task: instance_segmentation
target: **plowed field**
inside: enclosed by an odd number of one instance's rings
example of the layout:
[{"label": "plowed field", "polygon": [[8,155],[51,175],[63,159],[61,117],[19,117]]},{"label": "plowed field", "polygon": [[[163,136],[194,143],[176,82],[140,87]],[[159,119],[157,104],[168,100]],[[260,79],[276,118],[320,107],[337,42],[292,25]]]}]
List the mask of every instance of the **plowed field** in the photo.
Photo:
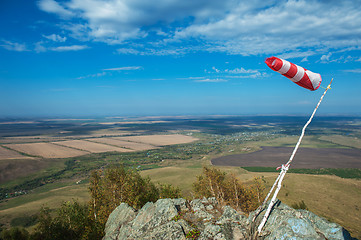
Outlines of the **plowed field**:
[{"label": "plowed field", "polygon": [[32,157],[25,156],[20,154],[17,152],[4,148],[0,146],[0,160],[13,159],[32,159]]},{"label": "plowed field", "polygon": [[72,148],[74,148],[85,151],[93,153],[107,152],[111,151],[126,152],[132,151],[131,150],[103,144],[88,141],[82,140],[68,140],[70,141],[66,141],[54,142],[54,144],[61,145]]},{"label": "plowed field", "polygon": [[[333,148],[300,148],[296,154],[292,163],[292,168],[306,168],[310,169],[325,168],[361,168],[361,150],[355,149]],[[262,167],[276,167],[280,166],[288,161],[294,148],[286,147],[262,147],[262,150],[247,154],[239,154],[220,157],[216,158],[211,161],[213,165],[224,166],[234,166],[249,167],[253,166]]]},{"label": "plowed field", "polygon": [[45,158],[61,158],[72,157],[87,154],[87,152],[82,151],[62,146],[57,145],[50,143],[28,143],[26,144],[10,144],[4,145],[7,147],[15,150],[21,152],[34,156],[39,156]]},{"label": "plowed field", "polygon": [[110,145],[127,148],[129,149],[142,151],[143,150],[147,150],[156,148],[158,148],[154,146],[149,144],[133,142],[121,140],[118,140],[123,138],[121,138],[117,139],[116,137],[114,138],[97,138],[87,139],[87,140]]}]

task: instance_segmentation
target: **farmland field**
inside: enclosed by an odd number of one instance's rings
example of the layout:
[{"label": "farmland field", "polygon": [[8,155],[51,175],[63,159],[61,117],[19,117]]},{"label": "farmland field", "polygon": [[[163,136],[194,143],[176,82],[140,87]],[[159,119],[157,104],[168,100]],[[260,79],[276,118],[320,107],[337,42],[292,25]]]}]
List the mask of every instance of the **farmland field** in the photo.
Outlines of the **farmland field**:
[{"label": "farmland field", "polygon": [[61,146],[50,143],[30,143],[26,144],[11,144],[3,145],[7,147],[15,150],[21,152],[34,156],[39,156],[45,158],[62,158],[78,156],[83,155],[88,153],[86,152]]},{"label": "farmland field", "polygon": [[[361,150],[357,149],[331,148],[300,148],[294,158],[292,164],[292,168],[309,168],[313,169],[318,168],[357,168],[361,169]],[[212,160],[212,164],[214,165],[250,167],[256,166],[267,167],[277,167],[286,163],[291,155],[293,148],[287,147],[262,147],[262,150],[246,154],[229,155],[213,159]]]},{"label": "farmland field", "polygon": [[20,154],[20,153],[4,148],[0,146],[0,160],[15,159],[34,159],[31,157],[25,156]]},{"label": "farmland field", "polygon": [[112,151],[125,152],[129,152],[130,150],[123,148],[116,147],[108,145],[97,143],[81,140],[68,140],[70,141],[65,141],[53,142],[53,144],[60,145],[85,151],[92,153],[96,153]]},{"label": "farmland field", "polygon": [[107,144],[109,145],[127,148],[134,150],[142,151],[145,150],[153,149],[158,148],[153,145],[142,143],[128,141],[120,140],[125,138],[121,137],[118,138],[116,137],[113,138],[94,138],[88,139],[86,140],[90,141]]}]

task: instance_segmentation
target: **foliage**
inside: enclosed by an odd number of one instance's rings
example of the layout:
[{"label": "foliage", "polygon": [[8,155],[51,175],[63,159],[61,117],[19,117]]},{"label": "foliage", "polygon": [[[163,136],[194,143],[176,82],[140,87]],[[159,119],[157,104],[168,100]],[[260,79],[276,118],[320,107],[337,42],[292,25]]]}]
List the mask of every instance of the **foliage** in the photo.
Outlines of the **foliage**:
[{"label": "foliage", "polygon": [[292,208],[297,209],[301,209],[308,210],[308,208],[304,201],[302,199],[299,203],[295,203],[291,205]]},{"label": "foliage", "polygon": [[194,239],[198,239],[199,235],[200,237],[200,231],[198,229],[194,229],[190,231],[189,231],[186,236],[186,238]]},{"label": "foliage", "polygon": [[81,239],[83,238],[92,239],[85,235],[89,235],[86,229],[92,228],[92,224],[89,220],[88,216],[89,211],[87,205],[82,205],[75,201],[71,202],[63,202],[62,206],[57,210],[55,216],[53,217],[49,208],[43,207],[40,212],[38,219],[39,223],[31,237],[31,239],[40,239],[44,240],[51,239]]},{"label": "foliage", "polygon": [[174,185],[168,184],[164,184],[160,183],[159,185],[158,183],[159,197],[160,198],[180,198],[181,196],[181,190],[177,187],[172,186]]},{"label": "foliage", "polygon": [[219,203],[223,205],[227,204],[237,209],[240,209],[245,212],[249,212],[255,210],[262,202],[264,198],[264,190],[265,188],[262,179],[258,178],[254,179],[253,183],[248,185],[243,184],[237,179],[235,175],[231,174],[228,175],[217,168],[213,168],[203,167],[203,173],[197,177],[197,181],[193,184],[193,188],[195,193],[197,197],[215,197]]},{"label": "foliage", "polygon": [[3,230],[0,234],[0,240],[25,240],[29,239],[29,235],[28,231],[23,228],[14,227],[7,230]]},{"label": "foliage", "polygon": [[100,170],[91,172],[90,187],[91,199],[89,203],[90,215],[91,220],[97,225],[97,233],[101,236],[109,215],[122,202],[128,204],[134,208],[138,209],[148,202],[154,202],[160,198],[176,198],[180,197],[180,189],[168,184],[159,184],[159,186],[152,183],[149,178],[142,178],[138,172],[131,169],[127,169],[122,166],[114,167],[107,168],[104,172]]}]

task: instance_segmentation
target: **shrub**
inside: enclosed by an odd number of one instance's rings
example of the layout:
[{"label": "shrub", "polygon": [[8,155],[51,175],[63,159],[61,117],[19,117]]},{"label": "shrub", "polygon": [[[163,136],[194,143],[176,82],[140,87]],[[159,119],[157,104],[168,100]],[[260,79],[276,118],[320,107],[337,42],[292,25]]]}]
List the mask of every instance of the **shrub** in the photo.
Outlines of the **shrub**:
[{"label": "shrub", "polygon": [[304,201],[302,199],[299,203],[295,203],[291,205],[292,208],[297,209],[301,209],[308,210],[308,208]]},{"label": "shrub", "polygon": [[7,230],[3,230],[0,234],[0,239],[3,240],[26,240],[29,238],[29,234],[27,230],[26,230],[22,228],[14,227]]}]

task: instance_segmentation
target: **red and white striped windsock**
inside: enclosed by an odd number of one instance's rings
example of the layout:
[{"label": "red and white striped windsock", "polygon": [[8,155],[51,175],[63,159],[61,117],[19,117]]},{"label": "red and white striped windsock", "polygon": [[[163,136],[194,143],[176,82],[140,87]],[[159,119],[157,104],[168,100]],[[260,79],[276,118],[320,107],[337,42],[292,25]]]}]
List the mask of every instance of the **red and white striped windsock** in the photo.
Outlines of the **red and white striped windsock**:
[{"label": "red and white striped windsock", "polygon": [[301,86],[312,91],[318,89],[321,83],[322,79],[320,74],[312,72],[294,64],[282,59],[275,57],[270,57],[265,60],[265,62],[271,69],[280,73],[294,82],[300,86]]}]

